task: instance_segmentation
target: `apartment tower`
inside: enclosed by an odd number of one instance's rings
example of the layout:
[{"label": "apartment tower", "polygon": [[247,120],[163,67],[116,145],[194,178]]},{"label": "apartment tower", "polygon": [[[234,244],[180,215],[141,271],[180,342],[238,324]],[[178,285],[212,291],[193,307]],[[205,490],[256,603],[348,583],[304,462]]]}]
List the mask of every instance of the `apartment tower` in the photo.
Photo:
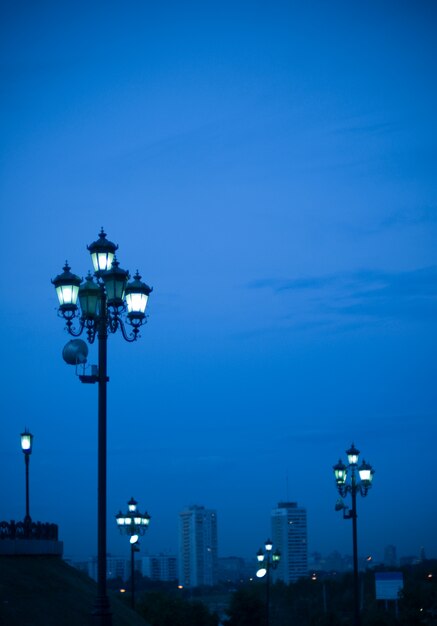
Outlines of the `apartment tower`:
[{"label": "apartment tower", "polygon": [[273,549],[280,551],[281,556],[277,570],[274,571],[274,579],[283,581],[287,583],[293,582],[307,575],[308,571],[307,526],[307,519],[306,510],[298,507],[297,503],[293,502],[280,502],[277,508],[272,510],[271,515],[271,522]]},{"label": "apartment tower", "polygon": [[217,515],[215,510],[209,510],[202,506],[191,506],[179,513],[179,584],[185,587],[213,586],[217,581],[218,562],[217,539]]}]

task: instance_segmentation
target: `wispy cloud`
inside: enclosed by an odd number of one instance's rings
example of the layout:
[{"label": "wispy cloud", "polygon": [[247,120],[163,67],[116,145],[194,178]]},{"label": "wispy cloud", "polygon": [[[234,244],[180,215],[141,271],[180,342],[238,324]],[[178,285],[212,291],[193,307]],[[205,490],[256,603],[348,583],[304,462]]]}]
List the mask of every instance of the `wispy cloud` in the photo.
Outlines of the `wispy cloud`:
[{"label": "wispy cloud", "polygon": [[426,206],[424,207],[420,207],[413,209],[405,209],[394,211],[381,222],[382,227],[390,228],[390,227],[407,225],[432,224],[437,223],[437,206]]},{"label": "wispy cloud", "polygon": [[286,280],[276,279],[267,279],[254,281],[248,285],[251,288],[271,288],[275,291],[278,292],[290,290],[302,290],[319,289],[334,283],[336,278],[332,276],[321,276],[319,277],[312,277]]},{"label": "wispy cloud", "polygon": [[334,325],[342,319],[359,317],[362,321],[389,320],[410,320],[423,321],[437,317],[437,265],[414,270],[393,272],[378,270],[364,270],[294,279],[285,279],[273,278],[254,281],[247,285],[249,289],[268,289],[276,295],[293,299],[293,307],[298,303],[305,305],[306,324],[320,326],[324,319],[329,318]]},{"label": "wispy cloud", "polygon": [[384,134],[393,132],[398,129],[392,122],[378,121],[372,121],[365,117],[360,117],[356,118],[351,118],[342,124],[335,127],[333,131],[338,134],[363,134],[367,135],[376,134]]},{"label": "wispy cloud", "polygon": [[[372,414],[354,414],[354,430],[360,432],[361,438],[373,439],[374,441],[390,439],[393,443],[404,433],[414,433],[419,428],[426,432],[435,422],[436,414],[398,414],[379,416]],[[298,444],[303,446],[307,445],[328,444],[344,439],[345,432],[350,432],[351,428],[350,414],[332,416],[329,422],[329,427],[323,425],[319,417],[315,416],[310,420],[303,416],[297,419],[293,426],[293,430],[283,432],[280,436],[273,437],[273,443],[276,448],[287,447]],[[299,427],[309,421],[317,425],[311,428]]]}]

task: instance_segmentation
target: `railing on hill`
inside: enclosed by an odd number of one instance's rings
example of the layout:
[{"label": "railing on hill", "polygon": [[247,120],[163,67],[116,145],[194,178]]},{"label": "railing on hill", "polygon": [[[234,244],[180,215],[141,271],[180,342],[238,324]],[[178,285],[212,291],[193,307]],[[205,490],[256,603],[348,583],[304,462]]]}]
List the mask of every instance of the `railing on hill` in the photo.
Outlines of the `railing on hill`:
[{"label": "railing on hill", "polygon": [[5,539],[20,539],[47,540],[58,541],[58,525],[51,523],[34,522],[30,521],[16,522],[12,519],[10,522],[2,521],[0,523],[0,540]]}]

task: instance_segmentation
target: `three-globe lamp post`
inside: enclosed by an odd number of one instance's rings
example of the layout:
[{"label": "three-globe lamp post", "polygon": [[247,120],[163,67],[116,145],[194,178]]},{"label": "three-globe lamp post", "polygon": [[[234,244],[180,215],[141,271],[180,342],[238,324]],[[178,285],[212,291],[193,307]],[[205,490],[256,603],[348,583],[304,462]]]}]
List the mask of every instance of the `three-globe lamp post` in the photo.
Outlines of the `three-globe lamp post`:
[{"label": "three-globe lamp post", "polygon": [[[90,253],[94,272],[93,276],[89,273],[85,280],[72,273],[67,261],[62,272],[52,280],[59,300],[59,314],[66,322],[66,331],[75,337],[80,336],[85,330],[89,343],[94,343],[96,336],[98,340],[98,374],[86,382],[98,382],[98,485],[97,508],[97,531],[98,555],[97,596],[93,612],[96,626],[110,626],[112,622],[109,600],[107,595],[106,574],[107,565],[106,554],[106,515],[107,415],[107,347],[108,333],[114,333],[120,330],[125,340],[131,342],[138,340],[140,327],[147,321],[145,312],[151,288],[143,282],[137,271],[132,281],[128,282],[130,277],[128,271],[121,269],[115,255],[118,246],[107,239],[102,228],[97,240],[86,247]],[[77,317],[77,325],[73,323]]]},{"label": "three-globe lamp post", "polygon": [[[343,510],[343,519],[352,519],[353,539],[353,559],[354,581],[354,614],[355,626],[360,626],[361,622],[360,609],[358,565],[357,528],[357,510],[356,506],[358,493],[363,497],[367,496],[369,490],[372,484],[374,470],[364,459],[358,467],[359,451],[353,443],[346,453],[348,460],[347,466],[340,460],[333,467],[337,488],[342,498],[350,492],[352,504],[350,510],[340,498],[335,507],[336,511]],[[350,469],[350,474],[349,483],[347,483],[348,473]]]},{"label": "three-globe lamp post", "polygon": [[25,430],[21,435],[21,448],[23,452],[24,456],[25,464],[25,470],[26,504],[25,511],[26,511],[24,520],[27,531],[28,527],[31,521],[30,513],[29,500],[29,472],[30,456],[32,452],[33,440],[33,436],[26,427]]},{"label": "three-globe lamp post", "polygon": [[262,578],[266,575],[266,626],[269,626],[270,612],[270,569],[276,569],[280,560],[280,553],[278,549],[273,552],[273,543],[269,538],[265,543],[265,552],[260,548],[257,553],[257,560],[259,564],[259,568],[256,573],[257,578]]},{"label": "three-globe lamp post", "polygon": [[131,547],[131,607],[135,608],[135,562],[134,558],[135,552],[139,552],[139,537],[145,534],[150,522],[150,515],[146,512],[142,514],[137,509],[137,501],[132,497],[128,503],[128,511],[125,515],[121,511],[115,516],[118,527],[121,533],[129,536],[129,540]]}]

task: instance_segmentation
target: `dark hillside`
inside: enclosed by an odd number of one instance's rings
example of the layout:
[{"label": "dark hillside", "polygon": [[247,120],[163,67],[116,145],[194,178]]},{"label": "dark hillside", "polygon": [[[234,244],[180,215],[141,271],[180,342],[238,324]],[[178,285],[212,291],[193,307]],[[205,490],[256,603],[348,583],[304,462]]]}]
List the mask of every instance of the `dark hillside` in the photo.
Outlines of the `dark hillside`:
[{"label": "dark hillside", "polygon": [[[87,576],[55,557],[0,557],[0,626],[93,626],[91,614],[96,594],[96,583]],[[118,596],[110,594],[110,599],[113,616],[113,626],[147,626],[145,621],[128,607]]]}]

